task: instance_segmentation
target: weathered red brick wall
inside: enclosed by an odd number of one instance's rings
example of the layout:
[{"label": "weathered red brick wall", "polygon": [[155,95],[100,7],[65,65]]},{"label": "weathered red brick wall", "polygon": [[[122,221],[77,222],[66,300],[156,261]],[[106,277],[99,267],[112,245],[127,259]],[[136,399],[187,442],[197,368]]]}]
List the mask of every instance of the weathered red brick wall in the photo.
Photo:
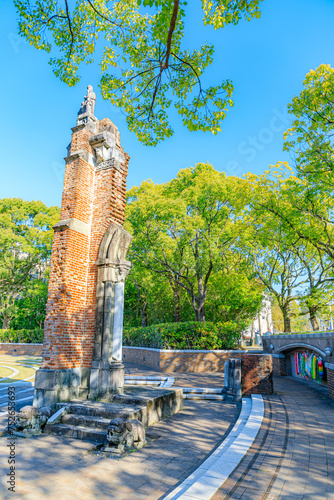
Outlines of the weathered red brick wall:
[{"label": "weathered red brick wall", "polygon": [[28,355],[35,356],[42,356],[42,344],[27,344],[5,343],[0,343],[0,355],[8,354],[9,355],[24,356]]},{"label": "weathered red brick wall", "polygon": [[270,355],[252,354],[244,354],[242,357],[242,367],[241,371],[242,375],[242,392],[244,395],[257,394],[272,394],[273,392],[272,358]]},{"label": "weathered red brick wall", "polygon": [[329,394],[330,397],[334,399],[334,370],[327,368],[327,379]]},{"label": "weathered red brick wall", "polygon": [[[60,369],[69,368],[90,368],[92,361],[95,331],[95,306],[97,274],[96,262],[101,241],[106,230],[112,221],[122,225],[124,220],[126,181],[129,157],[125,153],[125,164],[121,164],[119,171],[114,167],[99,169],[79,157],[72,157],[67,160],[61,209],[61,221],[74,218],[79,221],[87,224],[87,235],[70,228],[55,231],[52,255],[44,337],[42,368]],[[74,127],[72,136],[70,156],[83,149],[92,155],[94,152],[88,139],[95,134],[87,127]],[[116,138],[116,148],[123,152],[120,143],[118,130],[108,118],[98,122],[98,133],[109,127]]]},{"label": "weathered red brick wall", "polygon": [[123,150],[120,144],[119,134],[117,129],[108,118],[99,122],[99,129],[102,133],[105,127],[111,127],[116,138],[116,146],[125,156],[126,162],[120,166],[120,170],[113,168],[97,170],[95,174],[94,194],[91,225],[89,259],[89,266],[87,277],[86,309],[85,322],[84,344],[89,346],[89,350],[85,348],[82,367],[90,367],[92,362],[95,328],[95,316],[97,273],[96,261],[98,256],[101,241],[107,229],[112,222],[123,225],[126,200],[126,182],[128,170],[129,156]]}]

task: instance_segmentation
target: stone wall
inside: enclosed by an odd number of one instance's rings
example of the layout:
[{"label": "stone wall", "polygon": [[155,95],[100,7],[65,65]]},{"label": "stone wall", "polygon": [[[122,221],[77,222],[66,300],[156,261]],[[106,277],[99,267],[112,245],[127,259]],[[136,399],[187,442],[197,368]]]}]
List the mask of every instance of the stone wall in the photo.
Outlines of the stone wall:
[{"label": "stone wall", "polygon": [[0,343],[0,355],[4,355],[6,354],[10,355],[25,356],[42,356],[42,350],[43,344],[29,344],[7,343]]},{"label": "stone wall", "polygon": [[279,376],[286,376],[286,359],[284,355],[276,354],[272,354],[273,374]]},{"label": "stone wall", "polygon": [[320,354],[323,355],[329,347],[334,355],[334,332],[318,332],[320,333],[303,334],[269,335],[262,336],[263,350],[264,353],[275,354],[279,354],[285,351],[305,348],[306,349],[313,349]]},{"label": "stone wall", "polygon": [[158,369],[162,371],[177,372],[224,372],[224,365],[227,360],[231,358],[240,358],[249,351],[241,350],[216,350],[211,351],[203,350],[165,350],[135,347],[123,347],[123,362],[130,362],[142,364],[152,368]]},{"label": "stone wall", "polygon": [[329,392],[329,396],[333,399],[334,399],[334,364],[330,363],[326,363],[325,365],[327,372],[327,380]]}]

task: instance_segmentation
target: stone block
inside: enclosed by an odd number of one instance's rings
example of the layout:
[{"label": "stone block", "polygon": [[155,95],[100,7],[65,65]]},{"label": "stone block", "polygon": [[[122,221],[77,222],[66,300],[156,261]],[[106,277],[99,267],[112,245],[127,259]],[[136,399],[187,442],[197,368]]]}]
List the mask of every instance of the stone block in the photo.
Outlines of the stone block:
[{"label": "stone block", "polygon": [[56,391],[52,390],[36,389],[35,387],[34,396],[34,400],[33,405],[38,408],[45,407],[43,406],[48,406],[52,408],[56,406],[55,405],[57,401],[57,395]]},{"label": "stone block", "polygon": [[56,386],[56,372],[55,370],[47,369],[40,369],[36,371],[35,382],[35,389],[48,390],[54,390]]},{"label": "stone block", "polygon": [[69,371],[70,376],[70,380],[69,383],[70,387],[74,387],[73,386],[77,387],[81,385],[82,372],[81,368],[74,368]]},{"label": "stone block", "polygon": [[56,387],[59,388],[63,387],[64,386],[69,386],[70,384],[70,371],[66,369],[64,370],[56,370],[56,376],[55,374],[56,382]]},{"label": "stone block", "polygon": [[90,372],[90,389],[96,391],[99,385],[98,381],[99,377],[99,369],[92,369]]},{"label": "stone block", "polygon": [[81,378],[80,389],[87,388],[85,389],[89,388],[90,380],[90,376],[91,370],[88,368],[81,368]]}]

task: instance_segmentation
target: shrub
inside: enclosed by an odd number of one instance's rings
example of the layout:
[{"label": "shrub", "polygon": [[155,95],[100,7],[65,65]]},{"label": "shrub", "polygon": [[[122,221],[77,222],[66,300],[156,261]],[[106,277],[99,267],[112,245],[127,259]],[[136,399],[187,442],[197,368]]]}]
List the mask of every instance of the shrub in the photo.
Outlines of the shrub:
[{"label": "shrub", "polygon": [[8,329],[4,330],[0,329],[0,342],[7,343],[43,343],[44,333],[42,329],[35,329],[31,330],[25,329],[18,330]]},{"label": "shrub", "polygon": [[[217,323],[207,322],[203,323],[195,322],[185,322],[181,323],[169,323],[154,325],[147,327],[124,327],[123,344],[127,346],[146,347],[164,349],[178,349],[182,350],[186,349],[203,350],[228,349],[234,349],[237,347],[242,328],[239,324],[233,322]],[[7,343],[43,343],[43,330],[38,329],[30,330],[26,329],[18,330],[9,329],[5,330],[0,330],[0,342]]]},{"label": "shrub", "polygon": [[187,349],[202,350],[229,349],[235,349],[240,338],[242,327],[238,324],[233,322],[217,323],[207,322],[203,323],[195,322],[185,322],[181,323],[169,323],[154,325],[147,327],[130,327],[124,328],[123,344],[127,346],[146,347],[164,349],[178,349],[183,350]]}]

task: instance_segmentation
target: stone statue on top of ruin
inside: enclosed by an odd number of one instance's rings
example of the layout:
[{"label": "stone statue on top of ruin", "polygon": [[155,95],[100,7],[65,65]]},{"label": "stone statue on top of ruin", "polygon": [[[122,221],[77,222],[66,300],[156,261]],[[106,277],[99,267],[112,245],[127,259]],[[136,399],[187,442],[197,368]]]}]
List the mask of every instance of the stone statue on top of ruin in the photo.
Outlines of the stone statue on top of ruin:
[{"label": "stone statue on top of ruin", "polygon": [[84,99],[85,100],[81,103],[81,107],[78,113],[78,117],[79,116],[83,114],[93,115],[94,116],[95,103],[96,99],[96,95],[93,91],[93,87],[89,84],[87,87],[87,94]]}]

